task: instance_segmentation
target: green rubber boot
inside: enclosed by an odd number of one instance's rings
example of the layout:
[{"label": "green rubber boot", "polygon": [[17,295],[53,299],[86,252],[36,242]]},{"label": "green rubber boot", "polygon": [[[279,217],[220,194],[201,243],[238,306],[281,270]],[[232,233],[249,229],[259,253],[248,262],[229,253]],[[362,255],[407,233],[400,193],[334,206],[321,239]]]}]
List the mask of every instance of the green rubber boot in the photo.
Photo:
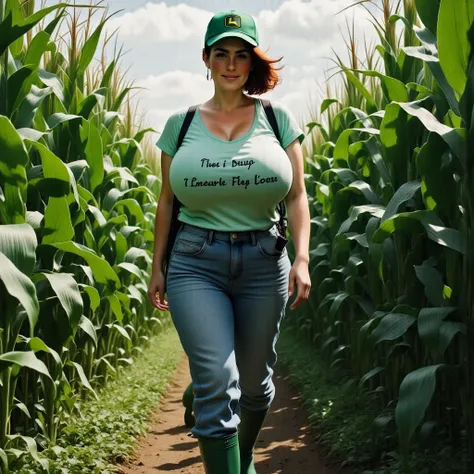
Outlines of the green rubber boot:
[{"label": "green rubber boot", "polygon": [[198,438],[198,442],[206,474],[240,474],[240,461],[238,435],[237,433],[229,438],[223,439]]},{"label": "green rubber boot", "polygon": [[182,399],[182,403],[185,408],[184,420],[186,428],[192,428],[195,424],[195,418],[193,414],[193,402],[194,398],[193,387],[192,383],[190,383],[183,394]]},{"label": "green rubber boot", "polygon": [[239,442],[241,465],[241,469],[240,474],[257,474],[255,468],[253,460],[253,454],[257,439],[269,409],[261,411],[253,412],[241,407],[241,421],[239,425]]}]

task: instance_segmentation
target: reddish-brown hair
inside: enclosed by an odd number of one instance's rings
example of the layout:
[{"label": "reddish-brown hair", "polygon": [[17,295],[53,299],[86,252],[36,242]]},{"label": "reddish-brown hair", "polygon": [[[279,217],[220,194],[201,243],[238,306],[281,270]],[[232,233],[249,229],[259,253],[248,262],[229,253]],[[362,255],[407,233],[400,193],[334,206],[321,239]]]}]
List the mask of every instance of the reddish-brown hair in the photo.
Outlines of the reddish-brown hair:
[{"label": "reddish-brown hair", "polygon": [[277,71],[281,70],[282,66],[276,68],[275,64],[282,60],[282,57],[275,59],[270,58],[267,54],[257,47],[251,49],[252,61],[252,70],[246,83],[243,89],[250,95],[260,95],[274,89],[281,81],[280,77]]},{"label": "reddish-brown hair", "polygon": [[[284,58],[272,59],[258,47],[250,47],[249,50],[251,54],[252,62],[252,70],[249,75],[247,82],[244,86],[244,90],[250,95],[260,95],[274,89],[281,81],[280,77],[277,71],[281,70],[284,66],[277,67],[274,65]],[[205,46],[205,54],[209,57],[211,49],[209,46]]]}]

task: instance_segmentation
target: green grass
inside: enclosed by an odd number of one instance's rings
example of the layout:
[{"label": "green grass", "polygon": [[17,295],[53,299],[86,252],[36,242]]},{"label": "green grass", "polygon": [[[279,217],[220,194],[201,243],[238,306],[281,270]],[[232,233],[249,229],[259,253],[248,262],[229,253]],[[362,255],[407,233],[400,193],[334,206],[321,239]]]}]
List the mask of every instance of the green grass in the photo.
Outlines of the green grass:
[{"label": "green grass", "polygon": [[[87,400],[81,408],[82,417],[73,420],[61,434],[58,440],[59,449],[47,449],[41,454],[49,459],[50,467],[50,474],[107,474],[116,472],[113,463],[120,461],[132,452],[137,439],[147,431],[147,421],[152,411],[157,409],[183,354],[177,333],[172,326],[151,339],[143,354],[137,357],[133,365],[124,369],[118,377],[110,382],[99,395],[99,400]],[[40,467],[29,460],[23,466],[11,471],[20,474],[39,474]]]},{"label": "green grass", "polygon": [[[380,409],[368,392],[358,388],[354,378],[343,372],[327,366],[314,349],[292,330],[284,326],[277,345],[279,363],[292,384],[301,393],[309,418],[315,442],[318,442],[332,463],[353,468],[357,473],[372,474],[402,474],[401,460],[398,450],[398,442],[393,424],[389,424],[384,430],[374,430],[374,421],[380,413]],[[465,474],[473,472],[472,466],[467,466],[467,454],[463,451],[456,451],[451,448],[443,435],[430,437],[424,444],[420,438],[410,455],[409,460],[410,472],[418,474]]]}]

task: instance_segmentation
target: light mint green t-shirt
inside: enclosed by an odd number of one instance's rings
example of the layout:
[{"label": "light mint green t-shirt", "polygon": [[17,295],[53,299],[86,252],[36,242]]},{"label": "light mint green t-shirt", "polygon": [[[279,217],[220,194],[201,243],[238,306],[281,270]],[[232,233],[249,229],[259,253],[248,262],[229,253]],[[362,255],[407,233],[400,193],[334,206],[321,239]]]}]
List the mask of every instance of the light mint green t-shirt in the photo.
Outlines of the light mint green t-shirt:
[{"label": "light mint green t-shirt", "polygon": [[201,120],[199,106],[180,148],[176,151],[179,132],[187,110],[182,110],[170,116],[157,143],[158,148],[173,157],[170,169],[170,185],[176,196],[183,204],[178,219],[183,222],[209,229],[224,231],[264,230],[270,228],[279,218],[276,206],[288,193],[291,187],[293,175],[291,162],[284,149],[297,138],[302,142],[304,135],[290,111],[281,104],[272,102],[282,141],[281,145],[275,136],[260,101],[256,100],[254,120],[250,130],[239,138],[229,141],[213,136]]}]

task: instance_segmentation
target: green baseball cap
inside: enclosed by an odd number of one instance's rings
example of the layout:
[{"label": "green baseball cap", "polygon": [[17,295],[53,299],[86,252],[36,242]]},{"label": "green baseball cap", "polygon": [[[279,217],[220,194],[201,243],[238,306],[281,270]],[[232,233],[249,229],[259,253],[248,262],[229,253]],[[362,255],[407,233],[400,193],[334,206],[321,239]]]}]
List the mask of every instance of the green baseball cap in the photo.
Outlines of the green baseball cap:
[{"label": "green baseball cap", "polygon": [[255,22],[252,16],[232,10],[219,13],[213,16],[208,25],[205,37],[205,45],[210,46],[225,37],[237,37],[242,39],[254,46],[258,46],[259,43],[258,34]]}]

